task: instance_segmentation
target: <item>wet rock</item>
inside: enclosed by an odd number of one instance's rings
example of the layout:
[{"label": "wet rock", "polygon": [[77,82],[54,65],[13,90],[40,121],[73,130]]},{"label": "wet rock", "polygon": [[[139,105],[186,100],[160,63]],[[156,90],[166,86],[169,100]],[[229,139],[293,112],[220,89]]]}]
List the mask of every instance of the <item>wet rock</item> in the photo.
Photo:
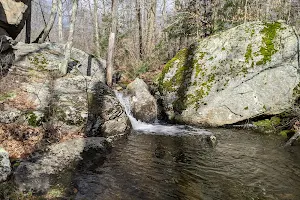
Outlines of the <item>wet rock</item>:
[{"label": "wet rock", "polygon": [[[90,137],[92,138],[85,138],[75,139],[61,143],[52,145],[47,148],[44,152],[37,153],[27,160],[27,161],[20,163],[13,175],[14,175],[14,181],[20,191],[32,191],[35,193],[43,193],[47,192],[50,187],[54,184],[59,184],[55,181],[58,174],[67,174],[70,176],[72,176],[73,171],[77,168],[78,164],[83,158],[83,154],[88,154],[90,155],[89,159],[93,159],[91,155],[95,152],[103,154],[103,155],[107,153],[111,145],[103,138],[98,137],[96,138]],[[62,178],[68,178],[67,176]],[[68,171],[68,173],[64,172]]]},{"label": "wet rock", "polygon": [[253,22],[244,24],[223,32],[204,39],[186,49],[181,50],[172,60],[167,63],[162,72],[159,79],[159,88],[162,98],[164,109],[170,120],[188,124],[219,126],[240,122],[250,118],[266,115],[274,115],[285,112],[291,108],[300,94],[299,89],[300,77],[297,58],[299,53],[297,49],[298,40],[292,27],[280,22]]},{"label": "wet rock", "polygon": [[157,116],[157,104],[156,100],[151,94],[147,85],[142,79],[136,78],[133,82],[128,85],[126,89],[127,93],[130,97],[131,111],[134,117],[139,120],[146,122],[153,122],[156,120]]},{"label": "wet rock", "polygon": [[0,147],[0,182],[6,181],[11,172],[11,167],[9,157],[9,155],[4,149]]},{"label": "wet rock", "polygon": [[206,137],[208,144],[212,147],[216,147],[216,146],[218,142],[216,136],[212,135],[211,136],[207,136],[207,139]]}]

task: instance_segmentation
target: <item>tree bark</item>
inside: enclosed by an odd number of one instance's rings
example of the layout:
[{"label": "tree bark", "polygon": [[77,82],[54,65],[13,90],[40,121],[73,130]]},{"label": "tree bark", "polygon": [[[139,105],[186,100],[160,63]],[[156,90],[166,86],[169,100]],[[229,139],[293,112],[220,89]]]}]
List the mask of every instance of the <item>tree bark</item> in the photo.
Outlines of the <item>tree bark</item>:
[{"label": "tree bark", "polygon": [[77,11],[78,5],[78,0],[73,0],[72,11],[71,20],[70,24],[68,40],[66,44],[65,53],[65,57],[60,67],[60,71],[64,74],[67,74],[68,64],[69,58],[70,60],[72,46],[73,42],[74,31],[76,18]]},{"label": "tree bark", "polygon": [[140,4],[140,0],[136,0],[136,15],[138,22],[138,30],[139,40],[138,38],[139,44],[139,59],[143,60],[143,37],[142,26],[141,11]]},{"label": "tree bark", "polygon": [[37,41],[39,42],[37,43],[41,43],[45,42],[46,38],[49,34],[54,24],[57,12],[57,0],[53,0],[52,3],[52,5],[50,17],[49,21],[46,26],[43,30],[42,32],[36,40]]},{"label": "tree bark", "polygon": [[247,8],[248,0],[245,1],[244,12],[244,23],[248,22],[247,21],[247,16],[248,12],[247,14],[248,10],[247,11],[248,6]]},{"label": "tree bark", "polygon": [[118,0],[112,0],[112,23],[111,30],[109,38],[108,52],[107,59],[106,75],[107,81],[106,79],[108,87],[112,87],[113,66],[114,62],[114,56],[116,31],[117,29],[117,16]]},{"label": "tree bark", "polygon": [[63,43],[63,7],[62,0],[58,0],[58,34],[59,42],[62,43]]},{"label": "tree bark", "polygon": [[155,28],[156,10],[157,0],[151,0],[150,11],[148,14],[149,14],[148,23],[147,46],[147,54],[151,54],[154,47],[154,40]]},{"label": "tree bark", "polygon": [[96,46],[96,55],[99,59],[100,55],[100,48],[99,33],[98,17],[98,0],[94,0],[94,35]]},{"label": "tree bark", "polygon": [[26,21],[26,30],[25,43],[29,44],[31,41],[31,17],[32,7],[31,3],[32,4],[31,0],[29,0],[28,4],[28,8],[26,8],[30,11],[28,11],[28,15]]}]

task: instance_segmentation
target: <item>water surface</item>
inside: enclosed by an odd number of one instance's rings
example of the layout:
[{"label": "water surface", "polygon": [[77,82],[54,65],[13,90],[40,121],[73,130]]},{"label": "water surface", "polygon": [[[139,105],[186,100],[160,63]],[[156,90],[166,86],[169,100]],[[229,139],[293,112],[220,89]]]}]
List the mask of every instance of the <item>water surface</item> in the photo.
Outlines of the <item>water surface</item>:
[{"label": "water surface", "polygon": [[216,200],[253,199],[287,199],[296,200],[300,199],[300,147],[298,146],[287,149],[282,148],[284,142],[280,137],[258,134],[252,131],[240,130],[214,129],[210,132],[215,134],[218,139],[218,145],[214,148],[210,146],[203,135],[193,134],[182,136],[155,134],[144,134],[140,132],[136,132],[130,135],[127,140],[123,140],[118,143],[104,161],[95,162],[91,165],[82,166],[78,172],[74,181],[78,190],[77,199],[134,199],[153,199],[157,200],[190,199]]}]

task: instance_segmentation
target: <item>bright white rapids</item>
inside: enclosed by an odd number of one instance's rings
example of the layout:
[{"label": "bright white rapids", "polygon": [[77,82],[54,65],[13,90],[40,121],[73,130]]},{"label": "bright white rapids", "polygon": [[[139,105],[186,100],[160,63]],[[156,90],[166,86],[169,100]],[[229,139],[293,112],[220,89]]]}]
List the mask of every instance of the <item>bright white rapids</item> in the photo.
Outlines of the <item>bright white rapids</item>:
[{"label": "bright white rapids", "polygon": [[129,97],[125,96],[121,92],[115,91],[116,96],[124,108],[126,113],[130,120],[132,125],[133,130],[139,132],[152,134],[163,135],[172,135],[176,136],[187,135],[187,134],[192,135],[212,135],[212,133],[206,130],[202,129],[200,129],[185,125],[167,125],[159,124],[158,122],[151,124],[146,123],[138,120],[132,115],[130,105]]}]

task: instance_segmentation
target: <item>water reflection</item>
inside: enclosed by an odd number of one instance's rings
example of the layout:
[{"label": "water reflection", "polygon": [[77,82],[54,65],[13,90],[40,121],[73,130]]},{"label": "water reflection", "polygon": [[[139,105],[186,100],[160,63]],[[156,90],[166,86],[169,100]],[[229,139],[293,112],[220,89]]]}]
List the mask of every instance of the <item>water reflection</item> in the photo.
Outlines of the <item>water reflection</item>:
[{"label": "water reflection", "polygon": [[99,166],[92,170],[86,169],[77,174],[76,181],[79,192],[76,199],[155,199],[159,200],[178,199],[201,199],[205,200],[228,199],[300,199],[300,150],[297,146],[291,151],[285,151],[281,146],[280,139],[244,131],[221,130],[213,130],[217,135],[219,142],[216,148],[211,148],[201,136],[191,136],[179,137],[138,134],[129,136],[128,141],[121,141],[103,163],[99,162]]}]

